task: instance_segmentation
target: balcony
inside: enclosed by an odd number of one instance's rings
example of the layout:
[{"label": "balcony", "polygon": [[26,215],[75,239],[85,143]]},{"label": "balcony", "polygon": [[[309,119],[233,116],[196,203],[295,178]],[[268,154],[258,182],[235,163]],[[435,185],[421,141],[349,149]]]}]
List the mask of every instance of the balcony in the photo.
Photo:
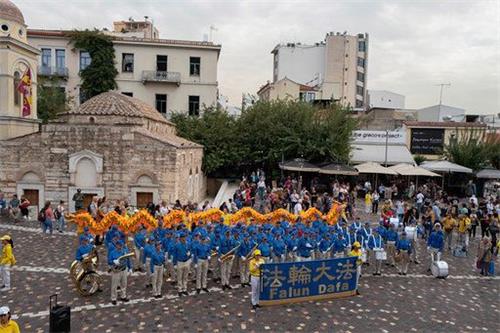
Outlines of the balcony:
[{"label": "balcony", "polygon": [[142,74],[142,80],[144,84],[147,82],[156,82],[173,83],[178,85],[176,86],[179,86],[181,82],[180,76],[179,72],[156,71],[143,71]]},{"label": "balcony", "polygon": [[40,76],[53,77],[58,77],[67,78],[68,76],[68,69],[67,67],[63,67],[43,66],[39,66],[38,69],[38,75]]}]

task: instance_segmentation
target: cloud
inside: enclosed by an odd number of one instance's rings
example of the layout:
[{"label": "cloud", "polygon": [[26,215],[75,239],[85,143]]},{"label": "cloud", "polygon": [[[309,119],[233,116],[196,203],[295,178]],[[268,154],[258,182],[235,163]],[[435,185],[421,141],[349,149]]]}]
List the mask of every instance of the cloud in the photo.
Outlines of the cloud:
[{"label": "cloud", "polygon": [[276,1],[207,0],[183,1],[83,0],[72,1],[54,0],[14,0],[23,12],[30,27],[43,28],[62,28],[111,27],[112,21],[132,17],[139,19],[146,15],[152,17],[163,38],[201,40],[211,24],[217,27],[216,42],[223,44],[219,65],[220,92],[229,97],[232,104],[241,104],[241,92],[255,93],[261,85],[272,78],[272,56],[270,52],[277,43],[290,41],[312,43],[323,40],[328,31],[366,32],[370,33],[368,88],[390,90],[406,95],[408,108],[424,107],[438,102],[439,89],[435,84],[449,82],[453,85],[444,91],[443,103],[465,108],[469,113],[498,113],[500,108],[499,60],[500,56],[500,2],[485,0],[474,1],[452,0],[430,1],[387,0],[373,1],[346,0]]}]

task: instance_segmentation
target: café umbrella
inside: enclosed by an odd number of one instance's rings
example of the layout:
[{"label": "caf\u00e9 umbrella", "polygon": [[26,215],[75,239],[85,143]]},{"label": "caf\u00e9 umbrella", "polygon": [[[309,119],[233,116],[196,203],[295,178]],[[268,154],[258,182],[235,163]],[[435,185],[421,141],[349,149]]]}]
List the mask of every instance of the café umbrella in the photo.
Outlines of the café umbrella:
[{"label": "caf\u00e9 umbrella", "polygon": [[302,172],[317,172],[319,171],[319,167],[301,158],[297,158],[292,160],[280,163],[279,165],[280,169],[289,171]]}]

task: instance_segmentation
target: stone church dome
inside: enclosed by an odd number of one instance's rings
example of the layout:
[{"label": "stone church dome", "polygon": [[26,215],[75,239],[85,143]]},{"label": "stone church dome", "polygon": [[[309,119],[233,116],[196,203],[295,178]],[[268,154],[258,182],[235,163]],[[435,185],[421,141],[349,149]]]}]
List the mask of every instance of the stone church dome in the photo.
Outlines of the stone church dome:
[{"label": "stone church dome", "polygon": [[159,122],[171,124],[153,107],[136,98],[130,97],[117,92],[113,92],[105,92],[91,98],[78,107],[66,113],[72,115],[112,116],[147,118]]},{"label": "stone church dome", "polygon": [[24,18],[22,13],[17,6],[10,1],[8,0],[0,0],[0,19],[3,19],[16,22],[23,25],[25,24]]}]

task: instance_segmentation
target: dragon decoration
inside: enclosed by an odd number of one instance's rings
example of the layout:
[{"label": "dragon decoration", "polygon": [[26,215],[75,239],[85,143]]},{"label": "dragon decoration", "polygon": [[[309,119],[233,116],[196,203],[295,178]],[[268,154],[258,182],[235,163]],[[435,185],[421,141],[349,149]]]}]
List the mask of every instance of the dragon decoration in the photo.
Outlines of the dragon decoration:
[{"label": "dragon decoration", "polygon": [[[313,207],[301,212],[297,215],[293,214],[286,210],[281,208],[267,214],[263,214],[249,207],[245,207],[232,214],[226,214],[218,208],[213,208],[206,211],[188,213],[182,210],[172,210],[166,215],[162,217],[163,226],[168,228],[181,223],[188,224],[197,224],[209,222],[216,222],[223,219],[226,224],[233,225],[237,223],[243,223],[247,224],[254,223],[260,224],[265,223],[275,224],[280,221],[287,221],[294,224],[299,218],[304,222],[311,222],[320,219],[325,221],[330,225],[335,225],[340,217],[345,217],[345,205],[338,202],[334,202],[329,212],[325,215],[317,209]],[[107,231],[112,225],[116,225],[121,231],[127,234],[136,232],[141,225],[145,226],[148,230],[152,230],[158,226],[158,220],[151,215],[147,210],[142,209],[132,215],[121,215],[113,211],[104,215],[97,221],[87,212],[79,212],[67,216],[68,220],[76,224],[80,232],[84,227],[88,227],[93,234],[101,234]]]}]

